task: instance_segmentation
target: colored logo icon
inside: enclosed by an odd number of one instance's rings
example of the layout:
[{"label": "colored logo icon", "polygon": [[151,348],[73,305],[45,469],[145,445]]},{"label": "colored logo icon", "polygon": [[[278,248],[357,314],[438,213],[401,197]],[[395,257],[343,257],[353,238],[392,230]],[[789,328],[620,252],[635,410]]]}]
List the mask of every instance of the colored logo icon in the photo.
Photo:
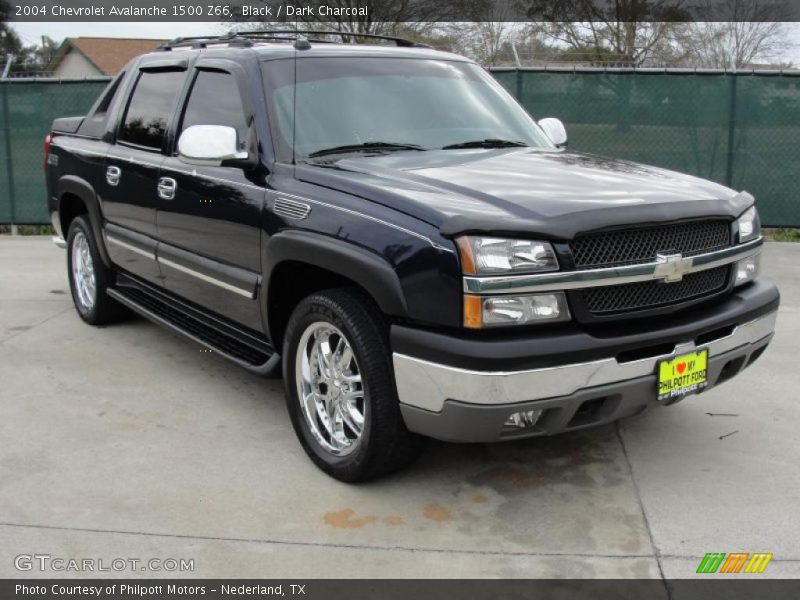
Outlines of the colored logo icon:
[{"label": "colored logo icon", "polygon": [[731,574],[745,573],[750,574],[759,574],[764,572],[767,566],[773,557],[773,553],[706,553],[695,572],[706,574],[718,573]]}]

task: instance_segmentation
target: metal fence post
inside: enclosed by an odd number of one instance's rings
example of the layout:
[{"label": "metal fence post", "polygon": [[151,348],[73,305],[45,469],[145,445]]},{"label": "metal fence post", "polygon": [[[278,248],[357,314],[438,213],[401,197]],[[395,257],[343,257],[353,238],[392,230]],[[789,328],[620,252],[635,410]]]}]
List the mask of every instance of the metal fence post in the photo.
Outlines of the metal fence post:
[{"label": "metal fence post", "polygon": [[735,153],[734,149],[737,105],[737,81],[738,77],[735,71],[730,75],[731,81],[729,91],[730,96],[729,103],[729,111],[728,132],[725,179],[725,185],[732,187],[733,172]]},{"label": "metal fence post", "polygon": [[14,181],[13,164],[11,134],[8,100],[8,90],[9,84],[6,82],[0,82],[0,88],[2,88],[2,98],[3,126],[6,156],[7,180],[9,188],[10,220],[12,226],[16,224],[15,182]]}]

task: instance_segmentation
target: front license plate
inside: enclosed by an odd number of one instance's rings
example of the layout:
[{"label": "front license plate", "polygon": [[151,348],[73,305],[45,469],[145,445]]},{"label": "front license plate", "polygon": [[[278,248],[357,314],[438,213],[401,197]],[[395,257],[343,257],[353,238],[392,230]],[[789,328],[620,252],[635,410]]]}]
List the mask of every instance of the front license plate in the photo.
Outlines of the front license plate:
[{"label": "front license plate", "polygon": [[708,350],[682,355],[658,362],[658,401],[673,400],[691,394],[700,392],[707,384]]}]

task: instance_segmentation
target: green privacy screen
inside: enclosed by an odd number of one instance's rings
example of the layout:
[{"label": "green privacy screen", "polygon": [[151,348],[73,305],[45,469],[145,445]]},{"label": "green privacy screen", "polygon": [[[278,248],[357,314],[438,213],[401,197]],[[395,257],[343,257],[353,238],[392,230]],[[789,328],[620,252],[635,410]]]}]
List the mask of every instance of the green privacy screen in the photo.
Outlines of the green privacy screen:
[{"label": "green privacy screen", "polygon": [[43,167],[43,142],[55,117],[85,115],[108,82],[108,79],[85,81],[0,81],[0,223],[49,223]]},{"label": "green privacy screen", "polygon": [[757,199],[763,224],[770,226],[800,226],[800,203],[797,192],[797,180],[800,174],[800,73],[752,72],[735,74],[676,71],[612,71],[588,69],[575,71],[527,70],[495,70],[494,75],[537,118],[556,116],[566,123],[571,149],[641,162],[697,175],[752,193]]},{"label": "green privacy screen", "polygon": [[[555,116],[566,122],[572,149],[633,160],[694,174],[753,193],[758,200],[763,224],[771,226],[800,226],[800,205],[795,190],[800,171],[800,75],[789,73],[728,74],[718,73],[579,70],[566,72],[530,69],[497,69],[493,74],[537,118]],[[42,142],[54,117],[85,114],[107,81],[72,81],[0,82],[0,173],[0,223],[47,223],[46,198],[42,168]]]}]

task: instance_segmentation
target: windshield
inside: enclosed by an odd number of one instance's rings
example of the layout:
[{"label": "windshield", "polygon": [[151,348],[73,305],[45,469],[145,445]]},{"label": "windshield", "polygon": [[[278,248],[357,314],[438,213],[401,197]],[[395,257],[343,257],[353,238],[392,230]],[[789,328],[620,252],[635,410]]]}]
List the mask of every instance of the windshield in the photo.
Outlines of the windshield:
[{"label": "windshield", "polygon": [[285,162],[316,156],[331,156],[361,151],[383,152],[433,150],[449,147],[495,147],[522,146],[553,148],[546,136],[533,120],[490,75],[472,63],[426,59],[384,58],[334,58],[310,57],[296,59],[296,76],[294,60],[273,60],[264,63],[266,94],[278,159]]}]

